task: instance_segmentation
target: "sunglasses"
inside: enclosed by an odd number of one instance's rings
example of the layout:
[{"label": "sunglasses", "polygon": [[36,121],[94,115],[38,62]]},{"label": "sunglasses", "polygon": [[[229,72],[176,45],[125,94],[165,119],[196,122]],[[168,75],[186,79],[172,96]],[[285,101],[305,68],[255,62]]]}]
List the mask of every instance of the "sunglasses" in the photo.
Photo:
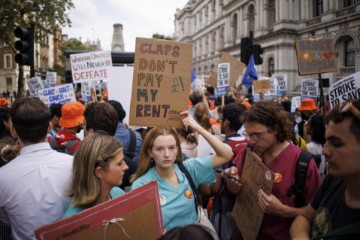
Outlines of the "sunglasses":
[{"label": "sunglasses", "polygon": [[360,119],[360,111],[351,103],[353,102],[347,102],[343,103],[339,108],[339,110],[342,114],[343,113],[350,111],[353,115],[359,119]]}]

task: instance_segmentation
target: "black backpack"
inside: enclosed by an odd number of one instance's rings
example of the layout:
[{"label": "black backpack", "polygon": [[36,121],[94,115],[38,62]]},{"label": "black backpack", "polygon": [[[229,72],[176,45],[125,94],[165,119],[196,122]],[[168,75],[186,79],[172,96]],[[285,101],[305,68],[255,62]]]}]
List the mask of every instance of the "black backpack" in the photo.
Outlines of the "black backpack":
[{"label": "black backpack", "polygon": [[128,129],[130,134],[130,142],[128,147],[127,150],[124,150],[124,159],[129,168],[125,173],[124,175],[122,184],[119,187],[125,190],[125,187],[130,186],[131,184],[129,180],[131,175],[134,174],[137,168],[138,160],[136,156],[135,158],[136,139],[136,135],[134,131],[130,129]]},{"label": "black backpack", "polygon": [[306,180],[308,168],[310,163],[310,160],[314,157],[311,153],[307,151],[302,149],[301,153],[297,161],[297,163],[295,173],[295,180],[293,185],[288,189],[287,196],[289,197],[293,194],[295,194],[295,207],[300,208],[298,207],[302,207],[306,205],[303,199],[302,195]]}]

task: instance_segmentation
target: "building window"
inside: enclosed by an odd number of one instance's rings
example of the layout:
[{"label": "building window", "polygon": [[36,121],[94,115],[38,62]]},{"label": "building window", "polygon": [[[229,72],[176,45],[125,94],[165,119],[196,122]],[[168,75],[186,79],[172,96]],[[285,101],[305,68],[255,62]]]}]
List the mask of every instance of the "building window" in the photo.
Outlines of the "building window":
[{"label": "building window", "polygon": [[234,43],[235,43],[238,36],[238,34],[237,27],[238,29],[237,18],[238,20],[237,14],[234,14],[233,16],[231,25],[232,29],[232,39]]},{"label": "building window", "polygon": [[353,39],[349,39],[345,41],[345,66],[355,66],[355,50],[354,41]]},{"label": "building window", "polygon": [[344,0],[344,7],[347,7],[352,6],[359,2],[359,0]]},{"label": "building window", "polygon": [[12,55],[10,54],[4,54],[4,69],[12,69]]},{"label": "building window", "polygon": [[272,75],[274,73],[275,65],[274,58],[270,58],[268,62],[269,75]]},{"label": "building window", "polygon": [[275,0],[269,0],[268,5],[268,27],[272,27],[274,24],[276,20],[276,13],[275,4]]},{"label": "building window", "polygon": [[314,3],[315,7],[314,5],[315,13],[314,12],[315,16],[316,17],[321,16],[323,13],[323,0],[315,0]]},{"label": "building window", "polygon": [[12,83],[12,78],[11,77],[7,77],[6,79],[7,87],[8,90],[13,88]]}]

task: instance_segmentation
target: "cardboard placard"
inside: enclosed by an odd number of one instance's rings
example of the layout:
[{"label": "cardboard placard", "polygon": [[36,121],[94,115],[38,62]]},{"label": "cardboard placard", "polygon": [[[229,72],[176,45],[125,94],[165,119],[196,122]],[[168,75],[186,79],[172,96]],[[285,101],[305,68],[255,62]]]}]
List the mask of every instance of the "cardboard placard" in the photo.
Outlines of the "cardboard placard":
[{"label": "cardboard placard", "polygon": [[90,52],[70,55],[70,59],[72,75],[73,82],[76,83],[91,81],[103,80],[108,78],[108,70],[112,65],[111,51],[93,51],[95,52]]},{"label": "cardboard placard", "polygon": [[301,97],[302,99],[307,98],[312,98],[316,100],[317,99],[319,82],[318,80],[308,79],[304,79],[302,80],[301,91]]},{"label": "cardboard placard", "polygon": [[183,126],[179,113],[188,109],[188,105],[190,87],[192,56],[192,45],[190,44],[156,39],[136,38],[136,43],[134,65],[134,70],[130,111],[130,125],[135,126],[168,126],[182,128]]},{"label": "cardboard placard", "polygon": [[353,101],[357,99],[360,99],[360,72],[356,73],[348,76],[336,82],[330,86],[329,91],[329,96],[330,106],[331,108],[338,104],[340,104],[347,101]]},{"label": "cardboard placard", "polygon": [[43,85],[42,81],[40,77],[35,77],[27,80],[28,89],[31,96],[37,96],[39,90],[43,89]]},{"label": "cardboard placard", "polygon": [[[238,59],[229,54],[224,52],[221,56],[218,63],[229,63],[230,65],[230,79],[229,86],[235,86],[236,83],[238,79],[243,73],[243,72],[246,67],[246,65],[244,64]],[[217,67],[215,68],[214,68],[209,77],[207,80],[207,83],[212,85],[215,88],[217,85],[217,77],[218,71]]]},{"label": "cardboard placard", "polygon": [[253,92],[255,93],[266,92],[271,90],[270,83],[270,79],[262,79],[264,78],[260,79],[255,81],[253,81]]},{"label": "cardboard placard", "polygon": [[320,73],[335,72],[337,71],[336,59],[335,55],[334,40],[330,38],[316,39],[310,38],[308,39],[302,39],[296,40],[296,48],[298,68],[299,75],[308,75]]},{"label": "cardboard placard", "polygon": [[51,104],[56,103],[64,104],[70,102],[76,101],[74,90],[72,84],[66,84],[64,85],[38,90],[38,96],[42,102],[48,106],[51,106]]},{"label": "cardboard placard", "polygon": [[235,220],[245,240],[255,240],[258,234],[263,218],[264,213],[261,209],[258,203],[258,192],[261,188],[268,195],[271,193],[274,182],[274,174],[264,165],[259,157],[253,152],[247,149],[246,156],[241,177],[241,190],[236,200],[232,213]]},{"label": "cardboard placard", "polygon": [[35,230],[35,235],[37,240],[58,239],[96,240],[101,239],[142,239],[157,240],[161,235],[163,230],[160,205],[158,192],[157,181],[152,182],[130,192],[118,197],[83,211],[77,214],[59,221],[41,227]]}]

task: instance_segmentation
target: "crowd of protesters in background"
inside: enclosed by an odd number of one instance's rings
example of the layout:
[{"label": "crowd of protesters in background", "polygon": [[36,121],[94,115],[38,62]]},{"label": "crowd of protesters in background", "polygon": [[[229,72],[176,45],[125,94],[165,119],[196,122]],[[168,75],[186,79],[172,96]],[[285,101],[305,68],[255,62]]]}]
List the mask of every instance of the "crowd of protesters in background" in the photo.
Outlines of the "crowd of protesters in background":
[{"label": "crowd of protesters in background", "polygon": [[[189,94],[189,109],[184,109],[183,128],[140,126],[128,126],[124,120],[127,114],[120,102],[107,99],[104,85],[101,93],[94,93],[94,97],[85,104],[79,95],[77,101],[64,104],[54,104],[48,107],[36,97],[18,97],[11,106],[8,99],[10,93],[4,92],[0,104],[0,239],[34,239],[34,229],[72,215],[126,193],[155,179],[158,183],[163,224],[167,233],[160,239],[180,239],[192,236],[202,236],[206,239],[241,239],[241,232],[231,213],[237,196],[243,187],[235,179],[240,180],[243,172],[246,149],[250,148],[275,175],[274,186],[270,195],[261,190],[258,194],[258,203],[264,215],[257,239],[307,239],[334,234],[339,239],[359,239],[360,219],[360,165],[358,157],[360,153],[360,101],[356,100],[334,108],[325,114],[313,99],[303,98],[295,112],[290,112],[291,102],[286,96],[276,100],[264,100],[261,94],[259,102],[253,102],[252,94],[240,96],[241,84],[224,96],[216,98],[212,86],[202,89],[194,89]],[[304,151],[309,157],[306,168],[304,185],[300,195],[294,188],[298,162]],[[198,227],[199,205],[209,215],[207,228]],[[202,202],[194,202],[194,196],[197,191],[200,195]],[[231,175],[233,179],[223,173],[216,173],[216,169]],[[195,183],[196,189],[192,189],[191,180]]]}]

